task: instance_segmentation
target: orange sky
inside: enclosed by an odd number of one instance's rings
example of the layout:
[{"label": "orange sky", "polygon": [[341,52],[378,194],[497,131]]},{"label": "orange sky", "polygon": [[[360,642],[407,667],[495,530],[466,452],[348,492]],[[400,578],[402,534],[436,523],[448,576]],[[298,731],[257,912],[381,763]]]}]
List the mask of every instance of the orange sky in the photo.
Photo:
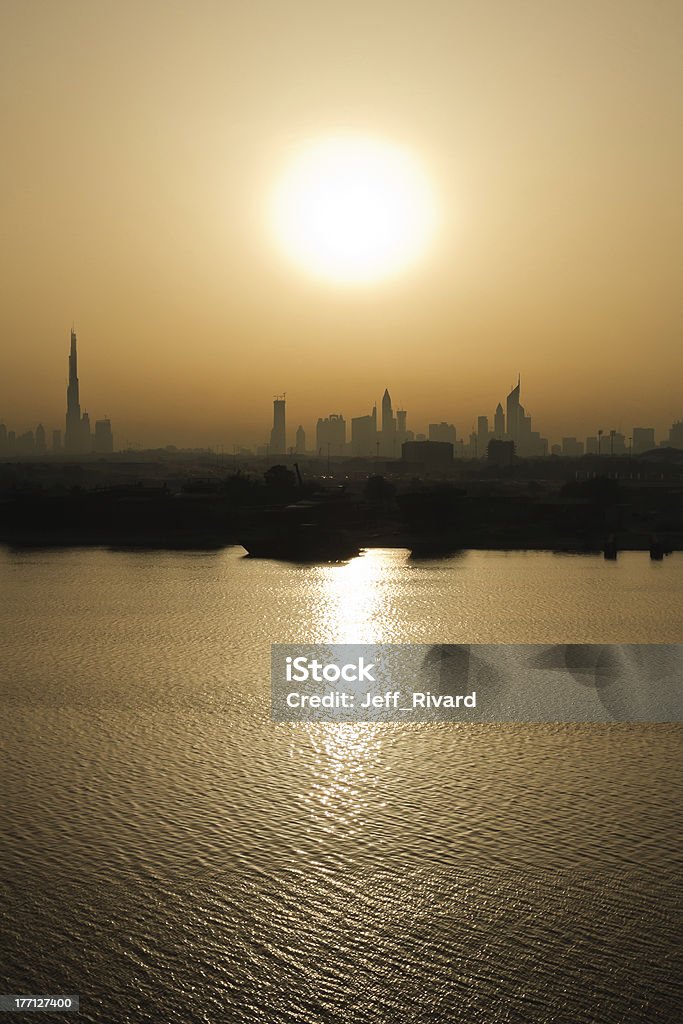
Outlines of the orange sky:
[{"label": "orange sky", "polygon": [[[309,431],[319,414],[363,415],[387,385],[414,430],[446,418],[464,435],[479,412],[490,415],[521,369],[523,401],[539,429],[551,437],[654,424],[660,437],[683,412],[681,323],[682,155],[681,123],[683,7],[675,0],[583,0],[565,5],[531,0],[344,0],[77,2],[70,0],[4,0],[0,12],[0,195],[2,200],[0,418],[14,429],[63,427],[69,330],[74,320],[79,336],[82,407],[94,418],[110,415],[118,442],[232,445],[266,440],[274,393],[287,391],[290,433],[301,421]],[[439,239],[421,263],[395,279],[367,287],[336,286],[310,278],[281,259],[263,222],[266,197],[296,144],[342,129],[357,131],[409,148],[420,158],[434,182],[442,215]]]}]

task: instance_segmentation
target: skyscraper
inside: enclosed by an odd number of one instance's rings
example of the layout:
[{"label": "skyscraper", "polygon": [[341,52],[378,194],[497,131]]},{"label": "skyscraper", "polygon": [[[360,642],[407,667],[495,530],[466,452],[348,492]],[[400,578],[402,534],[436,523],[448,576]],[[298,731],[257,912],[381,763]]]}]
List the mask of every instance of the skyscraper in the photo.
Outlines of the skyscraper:
[{"label": "skyscraper", "polygon": [[37,453],[41,454],[45,453],[47,449],[46,440],[46,433],[42,424],[38,424],[35,433],[35,448]]},{"label": "skyscraper", "polygon": [[94,446],[94,451],[101,454],[104,454],[113,452],[113,437],[110,419],[96,420],[93,440]]},{"label": "skyscraper", "polygon": [[346,447],[346,424],[342,414],[331,414],[328,418],[318,418],[316,433],[316,451],[322,455],[344,455]]},{"label": "skyscraper", "polygon": [[503,440],[505,432],[505,415],[501,403],[499,402],[495,411],[494,420],[494,435],[496,439]]},{"label": "skyscraper", "polygon": [[381,433],[381,442],[382,454],[389,456],[400,454],[395,451],[396,433],[396,421],[394,417],[391,399],[388,389],[385,389],[381,405],[382,412]]},{"label": "skyscraper", "polygon": [[372,414],[365,416],[352,418],[351,424],[352,434],[352,455],[357,456],[367,456],[376,454],[376,445],[378,440],[377,421],[377,408],[373,406]]},{"label": "skyscraper", "polygon": [[82,428],[79,389],[79,383],[77,371],[77,340],[75,331],[72,327],[69,360],[69,373],[67,394],[66,428],[64,438],[64,448],[67,453],[77,453],[82,452]]},{"label": "skyscraper", "polygon": [[521,421],[524,414],[520,404],[520,391],[521,377],[518,376],[518,384],[512,388],[506,399],[506,410],[507,432],[508,438],[517,444],[519,442],[521,429]]},{"label": "skyscraper", "polygon": [[273,425],[270,437],[270,453],[274,455],[281,455],[286,453],[286,444],[285,395],[280,396],[276,396],[273,403]]}]

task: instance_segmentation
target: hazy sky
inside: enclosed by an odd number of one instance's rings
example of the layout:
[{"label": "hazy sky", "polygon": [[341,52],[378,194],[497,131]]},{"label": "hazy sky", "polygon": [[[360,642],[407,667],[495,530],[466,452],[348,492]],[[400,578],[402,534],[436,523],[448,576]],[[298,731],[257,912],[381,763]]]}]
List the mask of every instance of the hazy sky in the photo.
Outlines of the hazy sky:
[{"label": "hazy sky", "polygon": [[[273,394],[287,391],[289,432],[332,412],[363,415],[387,385],[414,430],[444,418],[467,433],[477,413],[491,414],[521,369],[523,402],[538,428],[552,437],[645,425],[663,430],[683,415],[682,272],[683,90],[683,5],[677,0],[410,0],[135,0],[0,0],[0,195],[2,200],[0,418],[13,428],[63,427],[69,330],[74,320],[79,338],[82,407],[94,418],[110,415],[118,442],[205,444],[264,441],[269,431]],[[288,264],[274,245],[264,216],[270,189],[298,144],[342,130],[356,131],[409,148],[422,161],[436,189],[441,215],[438,239],[419,265],[381,284],[352,287],[323,283]]]}]

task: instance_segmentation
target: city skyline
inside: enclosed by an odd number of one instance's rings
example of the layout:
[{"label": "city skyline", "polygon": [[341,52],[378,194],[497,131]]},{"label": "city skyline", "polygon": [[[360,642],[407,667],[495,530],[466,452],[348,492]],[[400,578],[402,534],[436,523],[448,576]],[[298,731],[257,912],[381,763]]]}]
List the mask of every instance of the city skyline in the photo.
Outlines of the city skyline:
[{"label": "city skyline", "polygon": [[[260,443],[271,395],[286,391],[309,431],[323,410],[343,409],[352,418],[378,402],[388,379],[397,406],[409,406],[413,424],[455,420],[464,432],[522,369],[535,418],[550,438],[650,422],[661,435],[679,415],[683,363],[679,274],[683,209],[679,200],[683,142],[677,132],[683,17],[679,3],[596,3],[588,6],[432,4],[428,18],[419,8],[378,1],[370,11],[352,6],[341,19],[305,0],[290,10],[280,4],[211,6],[207,22],[176,4],[106,5],[95,20],[83,5],[64,0],[58,4],[6,4],[3,16],[1,79],[7,115],[0,180],[3,203],[0,410],[19,429],[62,422],[63,324],[75,323],[86,344],[81,358],[91,406],[109,413],[122,443],[208,445],[228,438]],[[420,258],[396,276],[354,286],[320,280],[282,256],[267,222],[270,193],[301,145],[350,131],[407,151],[420,163],[436,201],[437,229]]]},{"label": "city skyline", "polygon": [[[404,408],[395,410],[389,390],[386,386],[380,403],[374,402],[371,412],[352,418],[347,422],[342,412],[318,416],[314,431],[299,423],[295,431],[291,424],[287,426],[286,393],[274,396],[272,426],[266,440],[251,442],[249,449],[237,440],[218,442],[217,447],[223,450],[227,442],[235,452],[254,449],[260,455],[314,454],[323,455],[374,455],[398,459],[404,442],[429,440],[451,443],[456,457],[482,457],[490,439],[512,441],[519,457],[537,457],[552,454],[563,455],[640,453],[658,444],[680,446],[681,420],[674,419],[666,437],[657,439],[657,429],[651,425],[633,424],[628,434],[614,427],[598,427],[582,441],[577,433],[562,435],[561,442],[532,429],[532,419],[521,402],[521,371],[505,397],[505,410],[500,400],[492,416],[480,412],[469,430],[446,420],[429,422],[425,429],[413,429],[408,422],[409,411]],[[115,450],[110,418],[97,420],[92,431],[88,411],[81,411],[76,330],[72,327],[70,332],[65,430],[51,428],[51,444],[43,423],[18,433],[0,419],[0,454],[42,454],[50,451],[54,454],[78,455],[93,453],[106,454]],[[144,446],[126,441],[121,450]],[[167,440],[161,447],[186,447]],[[313,438],[314,448],[306,441]]]}]

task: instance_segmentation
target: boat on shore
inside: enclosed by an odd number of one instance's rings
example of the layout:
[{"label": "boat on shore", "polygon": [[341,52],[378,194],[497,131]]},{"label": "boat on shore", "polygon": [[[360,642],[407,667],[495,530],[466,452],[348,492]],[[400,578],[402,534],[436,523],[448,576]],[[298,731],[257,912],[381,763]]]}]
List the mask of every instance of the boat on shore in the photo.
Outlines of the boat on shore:
[{"label": "boat on shore", "polygon": [[361,548],[357,537],[349,530],[330,520],[328,502],[302,501],[288,506],[259,510],[239,532],[239,542],[251,557],[304,562],[344,561],[360,554]]}]

